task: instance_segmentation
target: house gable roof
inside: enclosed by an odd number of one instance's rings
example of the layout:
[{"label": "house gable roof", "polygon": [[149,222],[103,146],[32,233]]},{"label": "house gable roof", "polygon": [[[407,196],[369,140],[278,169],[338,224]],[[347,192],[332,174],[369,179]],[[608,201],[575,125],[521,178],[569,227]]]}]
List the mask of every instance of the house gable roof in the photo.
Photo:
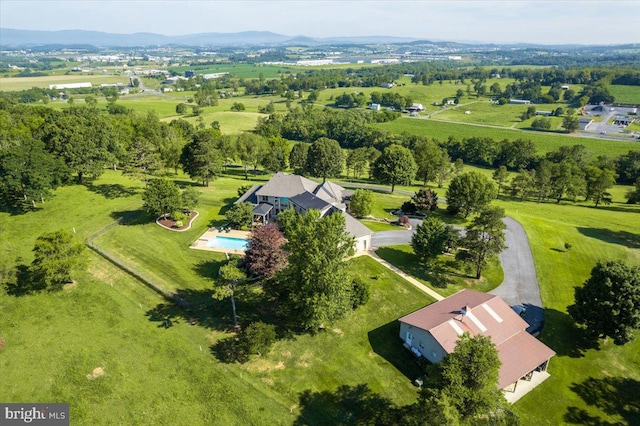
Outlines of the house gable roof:
[{"label": "house gable roof", "polygon": [[290,198],[294,196],[305,192],[309,192],[313,193],[317,186],[317,183],[311,180],[301,176],[287,174],[282,172],[278,172],[256,192],[256,195],[261,196],[284,197]]},{"label": "house gable roof", "polygon": [[437,302],[403,317],[398,321],[428,331],[447,353],[453,352],[461,335],[466,331],[472,336],[480,334],[488,336],[497,347],[502,365],[500,370],[499,387],[503,388],[516,381],[555,354],[555,352],[529,334],[525,330],[529,325],[518,315],[498,296],[469,290],[464,290],[441,301]]},{"label": "house gable roof", "polygon": [[309,192],[304,192],[289,198],[291,202],[297,205],[305,210],[315,209],[324,212],[328,209],[332,207],[332,205],[323,199],[316,196]]}]

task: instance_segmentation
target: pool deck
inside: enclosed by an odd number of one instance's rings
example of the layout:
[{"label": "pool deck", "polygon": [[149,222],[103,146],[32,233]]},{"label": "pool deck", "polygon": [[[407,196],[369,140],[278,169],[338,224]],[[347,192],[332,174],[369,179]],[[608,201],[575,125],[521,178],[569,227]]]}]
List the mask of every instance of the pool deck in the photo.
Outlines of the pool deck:
[{"label": "pool deck", "polygon": [[220,232],[215,228],[209,228],[200,238],[190,245],[191,249],[203,250],[207,251],[220,252],[239,255],[244,255],[246,251],[242,250],[226,249],[227,248],[207,247],[207,240],[213,238],[217,235],[232,238],[250,239],[249,238],[250,233],[247,231],[231,230],[228,232],[224,231]]}]

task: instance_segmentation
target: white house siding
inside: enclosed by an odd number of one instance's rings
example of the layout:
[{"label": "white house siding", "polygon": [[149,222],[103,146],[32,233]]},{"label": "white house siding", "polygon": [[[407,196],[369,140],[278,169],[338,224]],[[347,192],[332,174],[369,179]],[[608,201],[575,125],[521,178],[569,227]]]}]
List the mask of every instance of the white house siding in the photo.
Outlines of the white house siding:
[{"label": "white house siding", "polygon": [[407,332],[411,333],[412,337],[410,346],[417,349],[426,359],[433,363],[437,363],[441,361],[446,354],[445,350],[439,344],[428,331],[407,324],[401,322],[400,329],[400,337],[403,342],[407,343]]},{"label": "white house siding", "polygon": [[371,235],[367,235],[365,236],[359,237],[355,239],[355,243],[354,248],[356,252],[360,252],[368,250],[371,248]]}]

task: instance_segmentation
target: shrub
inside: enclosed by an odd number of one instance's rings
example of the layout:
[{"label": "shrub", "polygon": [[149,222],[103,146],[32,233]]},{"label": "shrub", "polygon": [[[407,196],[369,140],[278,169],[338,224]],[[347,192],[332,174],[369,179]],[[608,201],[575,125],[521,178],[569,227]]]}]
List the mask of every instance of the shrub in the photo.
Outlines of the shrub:
[{"label": "shrub", "polygon": [[275,342],[276,339],[275,326],[270,324],[266,324],[261,322],[254,322],[242,331],[238,337],[238,344],[240,351],[247,355],[254,354],[262,355],[267,353]]},{"label": "shrub", "polygon": [[399,225],[404,226],[406,227],[409,223],[409,217],[406,215],[402,215],[404,216],[399,217],[398,222]]},{"label": "shrub", "polygon": [[181,220],[175,222],[175,226],[178,228],[180,228],[184,226],[184,222]]},{"label": "shrub", "polygon": [[572,248],[572,244],[571,244],[567,242],[564,243],[565,250],[567,250],[567,251],[571,249]]},{"label": "shrub", "polygon": [[401,209],[404,212],[408,214],[412,214],[416,213],[417,209],[417,206],[411,201],[407,201],[402,204]]},{"label": "shrub", "polygon": [[359,306],[363,306],[369,301],[370,297],[370,286],[364,281],[359,277],[354,277],[352,281],[352,295],[351,297],[353,309],[355,309]]},{"label": "shrub", "polygon": [[179,211],[175,211],[171,213],[171,219],[177,222],[183,222],[187,217],[183,212]]}]

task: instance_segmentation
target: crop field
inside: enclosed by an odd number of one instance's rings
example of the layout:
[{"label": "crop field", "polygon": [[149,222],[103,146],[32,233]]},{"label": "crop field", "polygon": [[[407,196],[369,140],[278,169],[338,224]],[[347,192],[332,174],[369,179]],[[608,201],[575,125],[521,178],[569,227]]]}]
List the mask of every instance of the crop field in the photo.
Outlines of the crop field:
[{"label": "crop field", "polygon": [[640,105],[640,86],[616,85],[610,85],[609,88],[610,93],[614,96],[616,102],[621,103],[631,104],[635,104]]},{"label": "crop field", "polygon": [[40,77],[0,77],[0,91],[17,91],[29,89],[36,87],[48,89],[50,84],[59,84],[83,82],[91,82],[94,87],[103,84],[123,83],[128,84],[130,79],[127,77],[108,75],[100,75],[74,74],[72,75],[46,76]]},{"label": "crop field", "polygon": [[416,118],[404,118],[391,122],[376,124],[377,127],[396,133],[409,132],[407,133],[422,135],[441,141],[447,140],[449,136],[460,139],[480,136],[492,138],[498,141],[505,139],[510,140],[523,139],[532,141],[537,146],[539,153],[543,153],[554,150],[563,145],[574,145],[581,144],[597,155],[608,155],[613,156],[627,153],[630,150],[640,149],[640,144],[633,141],[608,140],[573,136],[568,135],[527,131],[456,123],[441,122]]}]

